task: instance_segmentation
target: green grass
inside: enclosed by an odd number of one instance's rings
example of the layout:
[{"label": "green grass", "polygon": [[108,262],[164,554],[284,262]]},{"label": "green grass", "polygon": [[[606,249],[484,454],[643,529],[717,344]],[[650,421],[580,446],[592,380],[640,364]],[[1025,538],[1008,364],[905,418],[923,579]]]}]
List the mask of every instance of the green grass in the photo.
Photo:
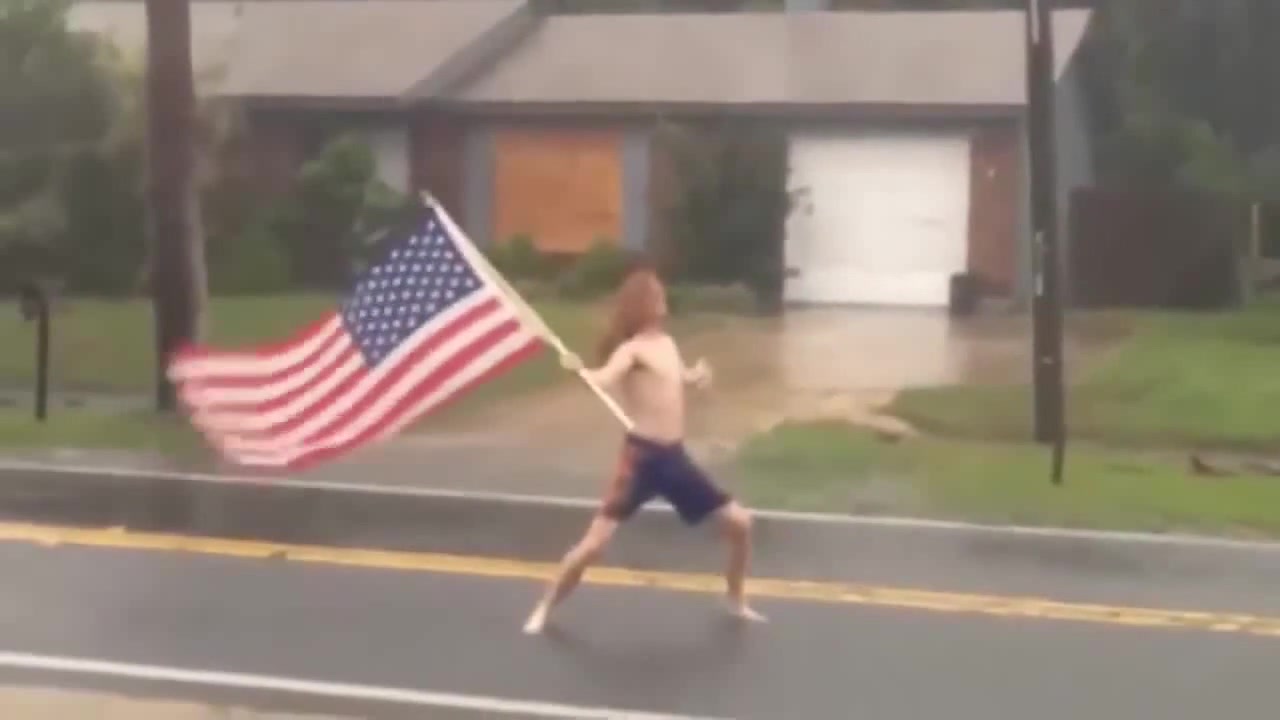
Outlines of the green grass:
[{"label": "green grass", "polygon": [[1213,478],[1191,475],[1178,460],[1082,446],[1069,450],[1065,483],[1055,487],[1049,481],[1049,453],[1037,446],[926,439],[888,443],[844,424],[786,425],[747,444],[736,459],[743,496],[758,506],[810,511],[904,514],[1023,524],[1153,531],[1185,531],[1232,535],[1280,537],[1280,478],[1247,477]]},{"label": "green grass", "polygon": [[[112,301],[68,299],[53,320],[52,379],[53,392],[152,393],[154,369],[151,308],[147,300]],[[184,421],[143,414],[115,415],[90,407],[86,410],[58,410],[55,403],[48,426],[31,422],[24,410],[0,410],[0,447],[114,448],[183,454],[200,443]],[[250,298],[212,298],[207,321],[207,343],[232,348],[281,340],[332,309],[334,300],[321,294]],[[502,400],[553,386],[568,379],[552,353],[547,352],[474,390],[459,402],[428,418],[416,429],[433,428]],[[29,389],[33,379],[34,327],[21,321],[13,304],[0,303],[0,389]],[[532,305],[569,347],[588,353],[604,319],[602,304],[566,301],[544,293],[532,297]],[[691,313],[677,322],[681,333],[708,323],[706,313]]]},{"label": "green grass", "polygon": [[[111,301],[68,299],[53,320],[51,381],[55,390],[150,393],[155,376],[151,309],[148,300]],[[271,297],[213,298],[207,320],[207,342],[214,346],[237,347],[283,339],[333,308],[334,298],[321,295],[292,295]],[[0,303],[0,387],[27,388],[32,384],[35,326],[21,321],[12,303]],[[575,347],[586,341],[595,330],[595,318],[590,306],[549,300],[535,303],[547,322]],[[520,368],[495,384],[499,390],[485,389],[485,393],[517,391],[539,386],[557,377],[554,362],[545,358]]]},{"label": "green grass", "polygon": [[[153,321],[150,303],[145,300],[104,301],[69,298],[64,301],[52,320],[51,383],[59,390],[114,392],[150,392],[155,378]],[[285,338],[333,307],[334,299],[321,295],[295,295],[266,298],[215,298],[209,308],[207,341],[214,345],[239,346]],[[27,387],[32,383],[35,325],[21,321],[11,302],[0,304],[0,386]]]},{"label": "green grass", "polygon": [[[1071,436],[1114,445],[1269,450],[1280,447],[1280,305],[1270,302],[1241,311],[1221,314],[1144,314],[1137,319],[1135,334],[1067,390],[1068,425]],[[956,438],[1025,440],[1030,434],[1032,401],[1029,387],[953,386],[905,391],[896,401],[892,412],[929,432]]]},{"label": "green grass", "polygon": [[63,409],[53,408],[46,423],[37,423],[28,411],[0,410],[0,449],[52,449],[125,450],[158,453],[173,457],[184,458],[201,456],[207,452],[201,440],[183,418],[146,412],[114,413],[80,409]]},{"label": "green grass", "polygon": [[[55,322],[54,390],[147,393],[151,388],[153,367],[149,308],[145,302],[74,301]],[[117,449],[185,457],[203,452],[204,445],[185,419],[145,412],[117,413],[93,409],[67,409],[54,405],[47,424],[36,423],[26,409],[0,410],[0,448],[52,448]],[[209,338],[211,343],[231,347],[281,339],[332,308],[332,301],[320,296],[289,296],[268,298],[218,298],[211,303]],[[427,421],[431,424],[445,422],[497,400],[549,386],[567,377],[551,354],[546,353],[489,382]],[[0,387],[26,387],[30,382],[31,331],[14,319],[0,323]],[[541,316],[573,347],[583,347],[596,332],[597,317],[593,306],[548,300],[536,303]]]}]

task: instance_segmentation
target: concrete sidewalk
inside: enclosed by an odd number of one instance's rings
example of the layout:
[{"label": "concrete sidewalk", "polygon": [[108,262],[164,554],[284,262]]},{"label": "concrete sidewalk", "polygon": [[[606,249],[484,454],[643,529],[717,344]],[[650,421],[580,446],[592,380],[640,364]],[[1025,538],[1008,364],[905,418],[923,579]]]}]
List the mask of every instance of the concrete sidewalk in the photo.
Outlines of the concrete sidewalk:
[{"label": "concrete sidewalk", "polygon": [[205,705],[185,702],[135,699],[119,695],[55,689],[12,687],[0,687],[0,714],[7,720],[351,720],[357,719],[331,716],[267,713],[238,707]]}]

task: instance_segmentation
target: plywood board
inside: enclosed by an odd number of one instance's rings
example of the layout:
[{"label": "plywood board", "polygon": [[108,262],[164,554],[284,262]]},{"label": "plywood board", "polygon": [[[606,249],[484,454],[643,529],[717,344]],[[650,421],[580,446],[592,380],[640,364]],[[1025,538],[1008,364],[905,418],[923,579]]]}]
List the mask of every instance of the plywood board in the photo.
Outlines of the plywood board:
[{"label": "plywood board", "polygon": [[623,229],[623,212],[621,135],[617,132],[551,129],[523,130],[502,130],[495,135],[494,210],[493,226],[495,238],[502,242],[518,234],[530,234],[541,251],[557,253],[581,253],[601,237],[619,243]]}]

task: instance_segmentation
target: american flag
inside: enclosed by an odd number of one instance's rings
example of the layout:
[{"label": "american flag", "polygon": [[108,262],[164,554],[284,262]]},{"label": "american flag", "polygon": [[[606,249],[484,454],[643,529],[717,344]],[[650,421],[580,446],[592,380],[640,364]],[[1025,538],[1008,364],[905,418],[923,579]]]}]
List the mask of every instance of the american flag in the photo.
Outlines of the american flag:
[{"label": "american flag", "polygon": [[169,371],[196,427],[229,458],[243,465],[297,469],[328,461],[392,435],[470,389],[535,355],[543,342],[523,316],[517,299],[506,294],[441,207],[430,205],[414,233],[388,246],[381,260],[367,269],[338,309],[285,342],[239,353],[195,347],[176,354]]}]

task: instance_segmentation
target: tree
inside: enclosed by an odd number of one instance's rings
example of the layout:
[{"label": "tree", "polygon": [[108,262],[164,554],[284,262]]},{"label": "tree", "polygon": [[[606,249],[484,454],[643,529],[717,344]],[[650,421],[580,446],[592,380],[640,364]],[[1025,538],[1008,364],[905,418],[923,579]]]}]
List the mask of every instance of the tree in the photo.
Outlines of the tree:
[{"label": "tree", "polygon": [[197,188],[195,181],[195,121],[196,107],[191,52],[189,0],[146,0],[148,35],[147,74],[147,205],[151,258],[150,271],[156,329],[157,373],[157,405],[160,410],[173,410],[176,405],[174,390],[165,373],[171,353],[198,339],[207,290]]},{"label": "tree", "polygon": [[65,23],[68,0],[0,0],[0,289],[9,289],[36,274],[53,273],[56,264],[54,242],[63,229],[56,194],[65,167],[78,152],[96,143],[110,122],[113,102],[109,78],[98,61],[102,49],[94,40],[68,32]]},{"label": "tree", "polygon": [[1273,70],[1280,62],[1280,47],[1270,40],[1280,33],[1280,5],[1272,0],[1126,0],[1100,5],[1091,36],[1083,49],[1100,174],[1115,180],[1177,184],[1208,190],[1264,192],[1277,185],[1277,165],[1273,160],[1280,152],[1280,98]]}]

